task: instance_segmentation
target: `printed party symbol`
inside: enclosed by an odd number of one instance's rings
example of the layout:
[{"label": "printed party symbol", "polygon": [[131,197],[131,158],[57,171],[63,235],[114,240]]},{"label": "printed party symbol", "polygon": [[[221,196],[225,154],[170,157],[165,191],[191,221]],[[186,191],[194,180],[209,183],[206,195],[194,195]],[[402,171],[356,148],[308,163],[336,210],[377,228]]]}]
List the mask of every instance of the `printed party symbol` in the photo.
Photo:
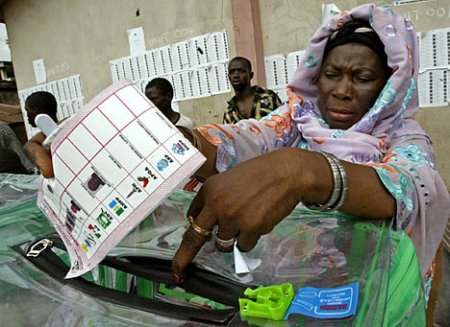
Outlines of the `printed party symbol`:
[{"label": "printed party symbol", "polygon": [[173,159],[168,156],[169,155],[164,155],[164,158],[160,159],[161,160],[157,163],[157,167],[159,171],[163,171],[165,169],[169,166],[169,163],[173,163]]},{"label": "printed party symbol", "polygon": [[166,159],[162,159],[157,163],[157,167],[159,171],[163,171],[166,167],[167,168],[169,164],[167,160]]},{"label": "printed party symbol", "polygon": [[89,249],[96,245],[96,243],[97,243],[95,239],[90,233],[86,233],[86,231],[84,232],[85,238],[81,246],[84,252],[86,253],[90,250]]},{"label": "printed party symbol", "polygon": [[120,216],[124,211],[127,207],[120,199],[116,198],[109,203],[109,207],[115,212],[117,216]]},{"label": "printed party symbol", "polygon": [[89,230],[91,230],[98,239],[101,238],[100,228],[98,226],[91,224],[88,225]]},{"label": "printed party symbol", "polygon": [[138,176],[137,179],[138,181],[142,182],[142,186],[145,188],[148,184],[149,180],[147,177],[143,176]]},{"label": "printed party symbol", "polygon": [[184,155],[186,151],[188,148],[180,139],[178,143],[174,143],[172,147],[172,151],[177,154],[182,155]]},{"label": "printed party symbol", "polygon": [[112,218],[106,211],[101,208],[101,212],[99,216],[95,220],[99,223],[101,227],[105,229],[111,224]]},{"label": "printed party symbol", "polygon": [[70,206],[72,212],[75,213],[76,213],[81,210],[80,209],[80,208],[78,204],[73,200],[70,201],[71,206],[71,208]]},{"label": "printed party symbol", "polygon": [[105,183],[94,171],[87,182],[88,189],[94,192],[98,190],[100,186],[106,185],[105,184]]},{"label": "printed party symbol", "polygon": [[66,210],[66,214],[65,225],[67,227],[70,232],[72,232],[75,226],[77,218],[76,217],[73,213],[68,210]]},{"label": "printed party symbol", "polygon": [[126,197],[127,199],[136,192],[140,193],[141,192],[143,191],[134,183],[132,185],[133,190],[132,188],[132,190]]}]

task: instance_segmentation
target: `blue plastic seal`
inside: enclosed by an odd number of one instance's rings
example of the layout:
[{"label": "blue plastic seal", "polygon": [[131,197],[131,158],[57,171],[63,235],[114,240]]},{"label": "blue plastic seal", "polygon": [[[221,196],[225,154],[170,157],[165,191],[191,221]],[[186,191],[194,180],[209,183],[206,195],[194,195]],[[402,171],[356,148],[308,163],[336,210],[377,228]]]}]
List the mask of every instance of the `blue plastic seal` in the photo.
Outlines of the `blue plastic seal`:
[{"label": "blue plastic seal", "polygon": [[349,285],[333,288],[324,288],[304,287],[299,289],[285,315],[284,319],[287,320],[290,314],[299,314],[322,319],[340,319],[349,317],[355,315],[358,302],[359,281]]}]

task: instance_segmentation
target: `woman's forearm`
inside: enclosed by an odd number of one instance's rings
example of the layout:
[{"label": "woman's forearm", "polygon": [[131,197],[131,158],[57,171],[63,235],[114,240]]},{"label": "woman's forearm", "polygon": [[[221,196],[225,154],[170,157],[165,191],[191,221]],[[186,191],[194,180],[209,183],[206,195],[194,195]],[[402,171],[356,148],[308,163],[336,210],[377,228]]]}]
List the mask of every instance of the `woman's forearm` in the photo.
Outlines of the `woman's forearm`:
[{"label": "woman's forearm", "polygon": [[[373,219],[385,219],[394,217],[396,213],[396,201],[386,189],[374,169],[368,166],[341,161],[347,175],[348,181],[348,192],[346,200],[340,210],[345,213],[364,218]],[[330,166],[324,156],[317,152],[306,151],[297,149],[292,149],[293,155],[299,158],[291,162],[296,168],[296,176],[300,176],[302,180],[306,179],[311,180],[305,184],[304,181],[297,184],[297,188],[303,187],[302,191],[303,195],[302,202],[321,204],[325,203],[331,195],[333,188],[333,178]],[[307,184],[307,190],[303,189]]]}]

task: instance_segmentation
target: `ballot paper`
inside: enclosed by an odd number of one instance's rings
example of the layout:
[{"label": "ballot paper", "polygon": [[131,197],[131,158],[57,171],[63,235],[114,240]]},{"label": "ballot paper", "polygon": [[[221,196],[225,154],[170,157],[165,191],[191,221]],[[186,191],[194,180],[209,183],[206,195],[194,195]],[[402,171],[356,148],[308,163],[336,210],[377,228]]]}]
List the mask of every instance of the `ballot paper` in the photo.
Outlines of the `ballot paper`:
[{"label": "ballot paper", "polygon": [[97,96],[80,111],[63,125],[51,143],[51,149],[54,177],[50,179],[41,178],[37,203],[59,234],[66,245],[70,258],[71,266],[66,278],[77,277],[95,267],[107,254],[118,243],[166,198],[176,188],[188,179],[206,159],[151,102],[128,81],[124,81],[111,86]]}]

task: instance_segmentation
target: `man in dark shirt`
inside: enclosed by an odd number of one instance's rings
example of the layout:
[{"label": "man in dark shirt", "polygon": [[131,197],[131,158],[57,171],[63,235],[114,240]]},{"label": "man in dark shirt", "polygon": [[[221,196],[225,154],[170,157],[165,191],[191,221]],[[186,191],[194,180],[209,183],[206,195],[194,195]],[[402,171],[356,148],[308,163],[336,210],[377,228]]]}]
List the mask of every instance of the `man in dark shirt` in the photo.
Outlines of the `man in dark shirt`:
[{"label": "man in dark shirt", "polygon": [[37,91],[28,96],[25,102],[25,110],[27,114],[29,123],[32,127],[36,127],[35,123],[35,119],[38,114],[47,114],[56,122],[58,121],[57,114],[57,101],[55,97],[52,93],[44,91]]},{"label": "man in dark shirt", "polygon": [[229,80],[235,92],[235,96],[228,102],[228,107],[223,116],[223,124],[235,123],[242,119],[254,118],[258,120],[270,113],[281,105],[281,101],[277,94],[271,90],[260,87],[256,85],[252,87],[251,84],[251,80],[254,74],[249,60],[243,57],[235,57],[230,62],[228,66],[228,74]]}]

